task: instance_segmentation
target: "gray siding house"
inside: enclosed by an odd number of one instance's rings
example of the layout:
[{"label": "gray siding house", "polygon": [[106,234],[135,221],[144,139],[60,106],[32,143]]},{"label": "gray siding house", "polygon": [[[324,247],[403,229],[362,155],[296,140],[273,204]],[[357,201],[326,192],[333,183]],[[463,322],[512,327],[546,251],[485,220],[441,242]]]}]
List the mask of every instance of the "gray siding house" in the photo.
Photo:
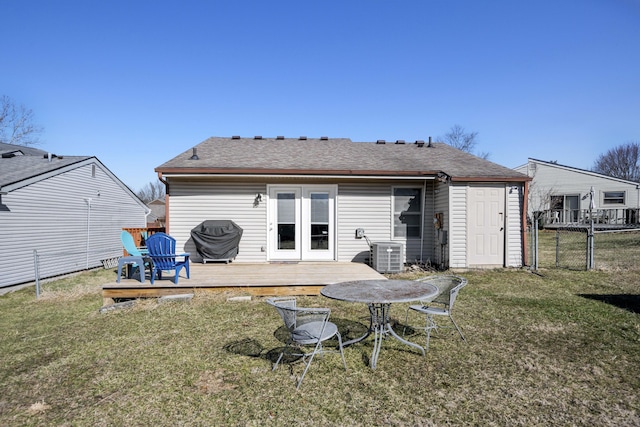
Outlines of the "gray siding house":
[{"label": "gray siding house", "polygon": [[[635,182],[620,179],[581,169],[546,161],[529,158],[527,163],[514,169],[531,177],[528,214],[530,218],[541,216],[545,224],[584,224],[590,220],[592,214],[596,222],[611,225],[637,224],[639,220],[638,211],[640,207],[640,184]],[[590,213],[591,198],[591,189],[593,189],[593,208]]]},{"label": "gray siding house", "polygon": [[523,266],[524,255],[524,213],[526,209],[525,189],[529,180],[527,176],[443,144],[420,141],[409,143],[402,141],[353,142],[349,139],[312,138],[243,138],[236,136],[229,138],[213,137],[202,142],[156,168],[160,179],[167,185],[167,231],[178,240],[179,249],[195,254],[196,250],[190,238],[190,230],[205,220],[232,220],[244,230],[236,262],[354,261],[365,262],[370,258],[370,243],[387,242],[403,246],[402,261],[406,263],[428,263],[444,268]]},{"label": "gray siding house", "polygon": [[148,210],[142,201],[95,157],[79,156],[56,156],[41,150],[26,147],[0,143],[0,273],[0,287],[33,281],[35,277],[34,250],[38,257],[39,278],[50,277],[99,266],[103,260],[122,256],[120,233],[123,227],[145,227]]}]

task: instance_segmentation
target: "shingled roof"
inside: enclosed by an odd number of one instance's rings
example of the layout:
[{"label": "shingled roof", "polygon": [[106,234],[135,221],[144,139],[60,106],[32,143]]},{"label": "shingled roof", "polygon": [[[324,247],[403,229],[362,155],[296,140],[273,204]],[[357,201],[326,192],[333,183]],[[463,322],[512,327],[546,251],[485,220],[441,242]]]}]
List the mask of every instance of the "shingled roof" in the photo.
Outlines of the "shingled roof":
[{"label": "shingled roof", "polygon": [[191,148],[156,168],[156,172],[167,174],[210,174],[303,175],[320,176],[324,175],[369,176],[434,176],[443,171],[453,180],[496,181],[528,181],[527,176],[508,168],[461,151],[443,143],[428,143],[421,141],[406,143],[402,141],[381,143],[354,142],[346,138],[268,138],[212,137]]},{"label": "shingled roof", "polygon": [[61,156],[51,155],[51,159],[46,151],[33,148],[10,144],[0,143],[0,191],[6,191],[9,186],[52,172],[65,167],[92,158],[87,156]]}]

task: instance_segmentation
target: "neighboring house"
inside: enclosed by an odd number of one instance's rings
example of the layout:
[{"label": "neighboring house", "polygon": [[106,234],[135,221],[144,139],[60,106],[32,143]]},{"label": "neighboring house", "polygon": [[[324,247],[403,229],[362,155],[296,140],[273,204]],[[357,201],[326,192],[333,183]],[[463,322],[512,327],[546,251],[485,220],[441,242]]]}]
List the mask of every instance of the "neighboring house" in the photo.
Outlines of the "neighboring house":
[{"label": "neighboring house", "polygon": [[[33,281],[35,277],[35,266],[38,266],[40,279],[99,266],[103,260],[122,256],[120,233],[123,227],[145,227],[148,210],[142,201],[95,157],[81,156],[57,156],[38,149],[0,143],[0,243],[0,287]],[[39,259],[35,263],[36,252]]]},{"label": "neighboring house", "polygon": [[370,255],[368,241],[401,243],[405,248],[403,262],[429,262],[444,268],[522,266],[525,247],[523,213],[526,209],[524,191],[530,178],[512,170],[440,143],[415,142],[375,143],[353,142],[349,139],[265,138],[215,137],[206,140],[156,168],[161,180],[167,183],[167,229],[177,240],[181,250],[196,253],[189,232],[203,220],[232,220],[243,229],[237,262],[355,261],[366,262]]},{"label": "neighboring house", "polygon": [[155,199],[147,204],[147,206],[151,212],[147,219],[147,227],[164,227],[166,222],[166,205],[164,199]]},{"label": "neighboring house", "polygon": [[[594,172],[558,164],[554,162],[543,161],[529,158],[527,163],[514,169],[532,178],[529,194],[528,214],[530,218],[539,217],[543,218],[544,224],[583,224],[589,222],[592,214],[595,222],[609,224],[637,224],[639,219],[638,212],[640,205],[640,187],[638,183],[608,176]],[[591,189],[593,189],[593,205],[592,202]]]}]

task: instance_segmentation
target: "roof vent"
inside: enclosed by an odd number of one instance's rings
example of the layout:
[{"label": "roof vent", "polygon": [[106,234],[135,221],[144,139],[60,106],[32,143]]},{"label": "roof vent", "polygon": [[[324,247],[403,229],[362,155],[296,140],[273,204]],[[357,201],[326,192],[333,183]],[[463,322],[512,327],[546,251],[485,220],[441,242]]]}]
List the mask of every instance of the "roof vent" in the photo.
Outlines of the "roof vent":
[{"label": "roof vent", "polygon": [[433,147],[432,143],[432,139],[431,135],[428,139],[428,147]]},{"label": "roof vent", "polygon": [[286,138],[283,136],[277,136],[276,139],[279,140],[283,140]]},{"label": "roof vent", "polygon": [[385,144],[385,140],[377,140],[376,143],[379,144]]},{"label": "roof vent", "polygon": [[327,136],[321,136],[320,139],[325,141],[329,139],[328,138]]},{"label": "roof vent", "polygon": [[2,153],[2,158],[11,158],[16,156],[17,155],[13,152],[8,152],[10,153]]},{"label": "roof vent", "polygon": [[415,143],[418,147],[423,147],[425,143],[424,140],[416,140]]},{"label": "roof vent", "polygon": [[189,160],[199,160],[199,158],[197,154],[197,148],[195,147],[193,147],[193,153]]},{"label": "roof vent", "polygon": [[397,139],[396,144],[405,144],[405,140],[398,140]]},{"label": "roof vent", "polygon": [[299,140],[307,140],[307,137],[305,136],[301,136],[300,135]]},{"label": "roof vent", "polygon": [[236,140],[240,139],[240,136],[239,135],[235,135],[231,137],[233,138],[232,139]]},{"label": "roof vent", "polygon": [[254,139],[259,140],[263,139],[262,138],[262,136],[254,136]]}]

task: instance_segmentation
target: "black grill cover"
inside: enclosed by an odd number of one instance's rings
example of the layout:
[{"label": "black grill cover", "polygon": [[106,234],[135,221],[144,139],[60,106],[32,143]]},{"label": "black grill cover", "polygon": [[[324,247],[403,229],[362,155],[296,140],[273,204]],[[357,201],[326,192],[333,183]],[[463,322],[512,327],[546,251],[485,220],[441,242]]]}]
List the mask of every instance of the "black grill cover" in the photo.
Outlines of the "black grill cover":
[{"label": "black grill cover", "polygon": [[206,220],[190,231],[198,253],[203,259],[222,260],[235,258],[238,253],[239,243],[243,232],[242,228],[230,220]]}]

